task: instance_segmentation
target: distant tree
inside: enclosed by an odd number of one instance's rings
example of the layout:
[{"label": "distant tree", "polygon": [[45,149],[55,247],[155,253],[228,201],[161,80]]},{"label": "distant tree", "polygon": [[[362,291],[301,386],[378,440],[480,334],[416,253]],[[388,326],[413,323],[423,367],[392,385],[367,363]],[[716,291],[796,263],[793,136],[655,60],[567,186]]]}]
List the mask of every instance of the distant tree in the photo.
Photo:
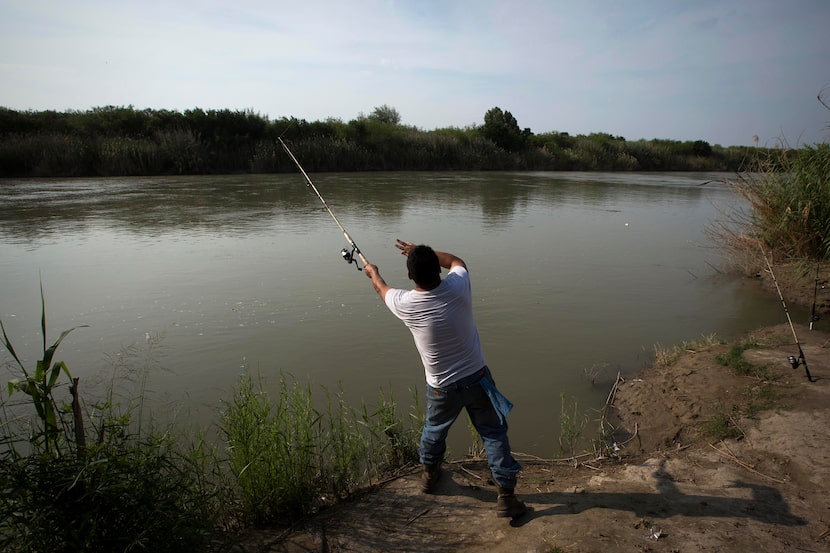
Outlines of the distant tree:
[{"label": "distant tree", "polygon": [[32,132],[38,129],[34,121],[34,117],[31,112],[20,112],[3,107],[0,107],[0,134],[9,133],[17,133]]},{"label": "distant tree", "polygon": [[698,140],[693,143],[692,147],[692,151],[694,155],[704,157],[708,157],[712,155],[712,149],[711,145],[707,142],[702,140]]},{"label": "distant tree", "polygon": [[620,137],[616,137],[609,133],[601,132],[590,133],[587,137],[591,141],[599,143],[607,143],[617,141],[624,141],[624,138]]},{"label": "distant tree", "polygon": [[401,117],[398,111],[394,108],[385,104],[375,108],[369,118],[370,119],[382,123],[394,125],[398,125],[401,121]]},{"label": "distant tree", "polygon": [[88,135],[125,136],[137,137],[147,135],[148,112],[135,110],[133,106],[109,106],[94,107],[86,112],[70,112],[70,119],[75,129]]},{"label": "distant tree", "polygon": [[508,151],[521,151],[525,147],[527,140],[532,134],[529,128],[524,129],[524,131],[520,130],[517,120],[509,111],[504,111],[498,107],[494,107],[487,111],[484,117],[483,135],[498,146]]}]

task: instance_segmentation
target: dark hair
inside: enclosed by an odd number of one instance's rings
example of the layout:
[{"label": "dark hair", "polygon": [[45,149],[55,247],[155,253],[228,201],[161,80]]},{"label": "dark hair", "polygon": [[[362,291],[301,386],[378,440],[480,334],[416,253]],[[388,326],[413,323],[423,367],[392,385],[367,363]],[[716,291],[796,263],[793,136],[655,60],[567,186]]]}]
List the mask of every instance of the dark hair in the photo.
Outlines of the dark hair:
[{"label": "dark hair", "polygon": [[424,245],[416,245],[410,252],[407,258],[407,268],[410,276],[415,283],[421,287],[427,287],[436,284],[440,279],[440,272],[441,270],[438,258],[435,252],[431,247]]}]

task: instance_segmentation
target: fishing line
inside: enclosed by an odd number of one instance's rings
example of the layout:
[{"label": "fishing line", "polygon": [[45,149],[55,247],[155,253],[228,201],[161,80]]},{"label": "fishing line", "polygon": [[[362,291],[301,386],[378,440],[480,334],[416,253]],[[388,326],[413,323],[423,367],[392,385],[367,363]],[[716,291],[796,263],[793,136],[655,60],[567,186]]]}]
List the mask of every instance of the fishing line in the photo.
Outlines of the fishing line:
[{"label": "fishing line", "polygon": [[793,369],[803,365],[806,373],[806,376],[810,382],[815,382],[810,373],[804,354],[793,324],[785,301],[769,260],[762,245],[758,242],[769,272],[771,276],[780,299],[795,341],[799,355],[797,358],[794,356],[789,356],[788,359]]},{"label": "fishing line", "polygon": [[278,140],[286,152],[295,164],[305,179],[307,188],[310,188],[315,194],[338,227],[351,247],[351,251],[345,248],[341,250],[341,257],[349,264],[355,263],[358,270],[362,270],[355,257],[356,255],[365,267],[369,262],[361,252],[356,244],[322,196],[301,165],[280,136]]}]

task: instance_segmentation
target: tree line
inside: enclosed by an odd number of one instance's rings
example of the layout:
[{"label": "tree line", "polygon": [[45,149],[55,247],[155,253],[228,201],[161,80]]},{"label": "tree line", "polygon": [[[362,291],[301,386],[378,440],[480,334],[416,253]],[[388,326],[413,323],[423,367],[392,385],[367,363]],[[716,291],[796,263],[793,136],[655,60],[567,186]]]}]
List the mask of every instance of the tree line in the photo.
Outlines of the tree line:
[{"label": "tree line", "polygon": [[335,118],[314,122],[287,116],[272,120],[251,110],[205,110],[197,108],[179,111],[110,106],[81,111],[19,111],[0,107],[0,177],[105,176],[289,172],[296,170],[276,141],[281,135],[308,171],[399,171],[509,170],[664,171],[739,171],[758,148],[712,145],[703,140],[681,141],[662,139],[628,141],[624,137],[603,133],[572,135],[566,132],[533,133],[529,128],[521,129],[513,114],[496,106],[485,113],[482,125],[425,130],[402,124],[397,109],[384,105],[346,122]]}]

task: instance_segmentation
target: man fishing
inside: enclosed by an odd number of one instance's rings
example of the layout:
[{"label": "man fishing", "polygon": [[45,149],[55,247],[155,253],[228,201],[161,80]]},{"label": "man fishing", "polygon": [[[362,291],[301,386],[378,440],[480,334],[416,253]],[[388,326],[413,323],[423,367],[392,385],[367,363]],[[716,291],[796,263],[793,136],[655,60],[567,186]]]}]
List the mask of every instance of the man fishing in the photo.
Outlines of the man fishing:
[{"label": "man fishing", "polygon": [[[411,332],[425,368],[427,412],[420,443],[420,461],[424,468],[422,486],[423,493],[433,493],[441,475],[441,466],[446,449],[446,439],[450,428],[464,407],[482,440],[493,477],[498,486],[497,516],[514,518],[523,515],[528,508],[515,495],[514,491],[521,466],[512,456],[507,434],[508,428],[506,417],[512,406],[497,390],[483,356],[477,329],[473,318],[471,284],[465,261],[452,254],[433,250],[428,246],[397,240],[395,245],[407,258],[408,277],[416,284],[414,290],[393,289],[382,278],[376,265],[365,263],[364,272],[371,280],[375,290],[393,314],[404,322]],[[448,270],[447,277],[441,279],[441,267]]]}]

